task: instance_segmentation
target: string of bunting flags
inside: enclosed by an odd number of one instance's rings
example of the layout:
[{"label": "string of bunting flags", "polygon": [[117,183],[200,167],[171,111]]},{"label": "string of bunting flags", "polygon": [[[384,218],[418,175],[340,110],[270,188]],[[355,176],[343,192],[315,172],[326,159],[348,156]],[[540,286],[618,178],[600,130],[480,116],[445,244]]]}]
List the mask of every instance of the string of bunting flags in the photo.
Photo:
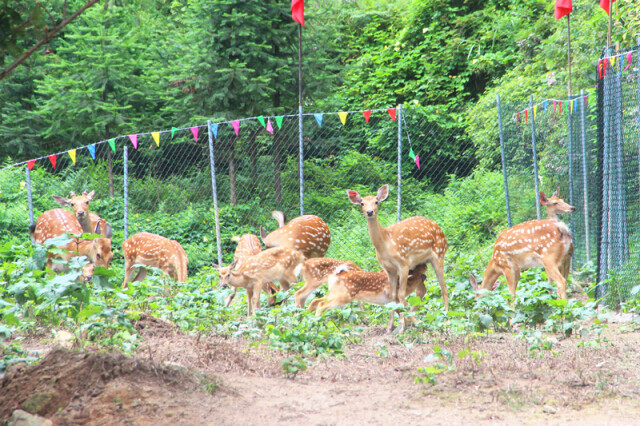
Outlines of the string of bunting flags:
[{"label": "string of bunting flags", "polygon": [[[616,70],[615,66],[618,62],[618,67],[620,72],[627,71],[631,67],[633,59],[633,55],[634,51],[630,51],[604,58],[603,58],[598,61],[597,71],[599,80],[603,78],[607,75],[607,69],[609,65],[613,72]],[[623,70],[625,58],[627,63]]]},{"label": "string of bunting flags", "polygon": [[[174,138],[176,132],[190,130],[195,141],[198,142],[199,130],[202,126],[206,129],[207,125],[180,128],[173,127],[169,130],[134,134],[112,138],[85,146],[18,163],[8,167],[17,167],[25,164],[31,171],[39,160],[48,160],[54,170],[57,170],[57,160],[60,155],[67,154],[76,166],[78,151],[84,149],[88,151],[93,161],[95,161],[97,146],[107,143],[114,153],[116,153],[116,141],[120,140],[129,141],[137,151],[139,144],[139,137],[150,135],[157,147],[160,147],[161,134],[170,132],[170,138]],[[274,121],[277,129],[281,129],[285,118],[298,117],[297,115],[282,115],[280,116],[260,116],[238,120],[214,123],[211,124],[211,130],[214,138],[217,139],[220,126],[226,124],[231,126],[236,136],[239,136],[241,121],[257,120],[265,130],[271,134],[275,132]],[[373,112],[386,112],[392,121],[396,121],[397,108],[382,109],[358,111],[344,111],[333,113],[323,113],[303,114],[307,116],[313,116],[319,128],[323,125],[323,119],[325,115],[336,114],[344,127],[350,114],[361,114],[368,125]],[[420,170],[419,157],[414,152],[410,144],[410,151],[409,155]]]},{"label": "string of bunting flags", "polygon": [[[521,122],[521,117],[524,116],[524,124],[528,123],[530,115],[535,119],[540,108],[542,108],[542,112],[546,114],[550,105],[552,113],[563,114],[563,109],[570,114],[578,113],[579,104],[578,103],[581,97],[578,97],[571,100],[567,100],[547,99],[529,108],[520,111],[513,114],[512,118],[518,126]],[[589,93],[583,96],[585,106],[588,106],[589,102]]]}]

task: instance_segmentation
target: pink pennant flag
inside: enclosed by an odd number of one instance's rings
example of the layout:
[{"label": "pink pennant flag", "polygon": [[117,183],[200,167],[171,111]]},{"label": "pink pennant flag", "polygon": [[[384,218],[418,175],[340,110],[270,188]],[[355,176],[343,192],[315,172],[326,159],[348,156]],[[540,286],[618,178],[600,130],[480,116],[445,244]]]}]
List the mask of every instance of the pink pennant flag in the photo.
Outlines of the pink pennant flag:
[{"label": "pink pennant flag", "polygon": [[555,99],[553,102],[553,111],[555,114],[557,107],[557,102]]},{"label": "pink pennant flag", "polygon": [[272,134],[274,133],[274,130],[271,123],[270,118],[268,118],[266,126],[266,131],[267,131]]},{"label": "pink pennant flag", "polygon": [[631,65],[632,61],[632,52],[628,52],[626,57],[628,62],[627,66],[624,69],[625,71],[628,70]]},{"label": "pink pennant flag", "polygon": [[36,160],[30,160],[28,161],[27,162],[27,166],[29,170],[32,170],[35,165]]},{"label": "pink pennant flag", "polygon": [[419,155],[416,155],[416,161],[415,159],[417,167],[420,171],[420,159]]},{"label": "pink pennant flag", "polygon": [[128,135],[128,136],[132,143],[135,149],[138,149],[138,135],[136,134],[131,134],[133,135]]},{"label": "pink pennant flag", "polygon": [[368,111],[363,111],[363,113],[366,123],[369,123],[369,121],[372,111],[370,110],[366,110]]},{"label": "pink pennant flag", "polygon": [[190,128],[196,142],[197,142],[198,138],[199,128],[196,126]]},{"label": "pink pennant flag", "polygon": [[50,161],[54,169],[55,170],[56,170],[56,166],[57,156],[56,154],[51,154],[53,155],[49,155],[48,158]]},{"label": "pink pennant flag", "polygon": [[389,108],[391,109],[387,109],[387,111],[389,114],[393,122],[396,118],[396,108]]},{"label": "pink pennant flag", "polygon": [[239,134],[239,130],[240,122],[239,120],[234,120],[236,121],[232,121],[231,123],[236,134],[237,137]]},{"label": "pink pennant flag", "polygon": [[584,99],[584,102],[585,106],[588,106],[589,100],[589,95],[586,95]]}]

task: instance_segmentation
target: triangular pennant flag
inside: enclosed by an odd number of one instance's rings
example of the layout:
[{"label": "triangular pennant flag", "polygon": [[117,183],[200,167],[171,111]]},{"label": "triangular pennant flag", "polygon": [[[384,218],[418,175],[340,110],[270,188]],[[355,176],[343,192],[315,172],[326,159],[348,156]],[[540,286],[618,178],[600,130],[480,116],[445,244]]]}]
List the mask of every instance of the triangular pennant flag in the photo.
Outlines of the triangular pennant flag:
[{"label": "triangular pennant flag", "polygon": [[[605,10],[608,16],[610,14],[609,5],[609,0],[600,0],[600,7]],[[612,0],[612,4],[614,1],[616,0]]]},{"label": "triangular pennant flag", "polygon": [[260,116],[256,117],[257,119],[263,127],[266,127],[266,123],[264,117],[265,116]]},{"label": "triangular pennant flag", "polygon": [[197,142],[198,139],[199,127],[195,126],[190,128],[196,142]]},{"label": "triangular pennant flag", "polygon": [[555,5],[555,19],[558,20],[572,12],[572,0],[556,0]]},{"label": "triangular pennant flag", "polygon": [[578,99],[576,99],[578,98],[574,99],[573,104],[574,102],[574,108],[573,108],[576,113],[577,113],[578,109]]},{"label": "triangular pennant flag", "polygon": [[175,131],[179,130],[178,128],[174,127],[172,127],[171,130],[171,138],[173,139]]},{"label": "triangular pennant flag", "polygon": [[585,105],[586,106],[588,106],[589,100],[589,95],[587,94],[584,99]]},{"label": "triangular pennant flag", "polygon": [[160,133],[158,132],[155,132],[151,133],[153,139],[158,147],[159,147],[160,143]]},{"label": "triangular pennant flag", "polygon": [[212,123],[210,127],[214,137],[215,138],[217,139],[218,133],[218,123]]},{"label": "triangular pennant flag", "polygon": [[415,161],[418,169],[420,170],[420,159],[419,155],[416,155]]},{"label": "triangular pennant flag", "polygon": [[543,104],[544,111],[542,112],[546,113],[547,110],[547,106],[548,102],[546,99]]},{"label": "triangular pennant flag", "polygon": [[339,117],[341,122],[343,125],[343,127],[346,123],[346,120],[348,113],[346,112],[338,112]]},{"label": "triangular pennant flag", "polygon": [[115,142],[115,138],[108,140],[108,144],[109,144],[111,148],[114,153],[116,152]]},{"label": "triangular pennant flag", "polygon": [[363,111],[363,113],[366,123],[369,123],[370,118],[372,111],[370,110],[366,110],[368,111]]},{"label": "triangular pennant flag", "polygon": [[391,109],[387,109],[387,111],[389,114],[393,122],[394,121],[396,120],[396,108],[389,108]]},{"label": "triangular pennant flag", "polygon": [[610,58],[610,63],[613,68],[615,65],[616,57],[614,56]]},{"label": "triangular pennant flag", "polygon": [[557,102],[555,99],[553,102],[553,112],[555,113],[557,109]]},{"label": "triangular pennant flag", "polygon": [[562,103],[560,100],[558,103],[558,113],[560,113],[561,115],[562,111]]},{"label": "triangular pennant flag", "polygon": [[70,157],[71,158],[74,165],[76,164],[76,149],[71,150],[67,151]]},{"label": "triangular pennant flag", "polygon": [[569,101],[569,114],[572,115],[573,113],[573,107],[574,105],[572,101]]},{"label": "triangular pennant flag", "polygon": [[323,114],[319,113],[315,113],[314,116],[317,122],[320,127],[322,126],[323,116]]},{"label": "triangular pennant flag", "polygon": [[56,154],[51,154],[53,155],[49,155],[48,158],[54,169],[55,170],[56,170],[56,166],[57,156]]},{"label": "triangular pennant flag", "polygon": [[269,117],[268,121],[267,119],[266,127],[266,131],[273,135],[274,132],[274,128],[273,130],[272,124]]},{"label": "triangular pennant flag", "polygon": [[534,119],[536,118],[537,110],[537,106],[536,104],[533,108],[533,113]]},{"label": "triangular pennant flag", "polygon": [[239,120],[235,120],[231,122],[233,128],[235,132],[236,136],[239,136],[239,130],[240,122]]},{"label": "triangular pennant flag", "polygon": [[409,157],[413,160],[415,161],[416,160],[416,156],[411,146],[410,148]]},{"label": "triangular pennant flag", "polygon": [[624,69],[625,71],[628,70],[632,63],[632,53],[634,52],[628,52],[626,58],[628,63],[626,67]]},{"label": "triangular pennant flag", "polygon": [[32,170],[35,165],[36,160],[30,160],[28,161],[27,162],[27,166],[29,170]]},{"label": "triangular pennant flag", "polygon": [[525,112],[525,123],[528,123],[528,109],[526,109]]},{"label": "triangular pennant flag", "polygon": [[516,125],[520,124],[519,123],[520,112],[519,114],[519,112],[517,113],[516,114]]},{"label": "triangular pennant flag", "polygon": [[132,143],[135,149],[138,149],[138,135],[136,134],[131,134],[133,135],[128,135],[128,136]]},{"label": "triangular pennant flag", "polygon": [[95,159],[96,145],[94,144],[87,146],[87,148],[93,160],[95,161]]},{"label": "triangular pennant flag", "polygon": [[275,119],[276,123],[278,127],[278,129],[281,129],[283,121],[283,116],[276,116]]}]

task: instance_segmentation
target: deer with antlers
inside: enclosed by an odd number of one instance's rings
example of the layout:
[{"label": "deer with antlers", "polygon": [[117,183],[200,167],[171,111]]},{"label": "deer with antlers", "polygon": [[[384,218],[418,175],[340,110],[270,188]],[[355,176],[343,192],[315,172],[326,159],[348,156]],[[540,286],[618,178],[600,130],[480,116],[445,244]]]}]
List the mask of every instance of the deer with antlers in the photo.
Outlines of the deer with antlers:
[{"label": "deer with antlers", "polygon": [[229,285],[235,288],[245,288],[247,292],[248,317],[252,315],[259,306],[260,302],[260,294],[268,281],[276,281],[280,283],[282,289],[286,291],[290,288],[290,284],[297,282],[297,276],[305,258],[301,252],[293,249],[281,247],[274,247],[245,258],[240,262],[236,260],[226,268],[217,268],[220,274],[220,282],[223,287]]},{"label": "deer with antlers", "polygon": [[[360,206],[367,220],[369,234],[376,251],[376,257],[387,274],[390,282],[390,296],[392,301],[406,303],[408,272],[419,265],[427,263],[433,267],[441,288],[445,309],[448,310],[448,292],[444,280],[444,258],[447,248],[447,241],[442,230],[435,221],[419,216],[414,216],[396,223],[386,228],[381,225],[377,216],[379,204],[388,198],[389,186],[384,184],[377,192],[375,196],[361,197],[359,193],[351,190],[347,191],[349,199],[353,204]],[[401,329],[404,325],[401,316]]]},{"label": "deer with antlers", "polygon": [[330,275],[333,274],[337,267],[342,265],[351,270],[361,270],[354,262],[328,258],[310,258],[305,261],[300,272],[300,279],[305,282],[304,286],[297,291],[295,295],[295,306],[299,308],[304,308],[307,297],[324,283],[327,283]]},{"label": "deer with antlers", "polygon": [[82,195],[77,196],[74,192],[70,192],[69,198],[53,195],[54,200],[63,207],[72,207],[75,216],[82,227],[84,233],[92,233],[97,227],[99,223],[103,234],[111,233],[111,226],[108,222],[89,210],[89,204],[96,192],[94,191],[89,192],[85,190]]},{"label": "deer with antlers", "polygon": [[331,240],[330,230],[326,223],[319,217],[314,215],[306,215],[298,217],[285,224],[286,218],[283,212],[279,211],[273,211],[272,215],[279,225],[279,228],[267,235],[262,226],[260,227],[261,237],[267,248],[280,247],[285,247],[300,251],[307,258],[324,257],[329,247]]},{"label": "deer with antlers", "polygon": [[[93,265],[108,268],[113,256],[111,245],[111,228],[108,229],[105,237],[92,240],[85,240],[78,238],[84,231],[72,213],[64,209],[53,209],[45,212],[39,217],[35,225],[32,225],[29,229],[33,243],[43,244],[46,240],[57,237],[66,233],[74,237],[72,241],[62,247],[67,252],[60,256],[63,260],[68,262],[72,258],[78,256],[86,256]],[[55,272],[62,272],[66,270],[66,266],[62,266],[58,263],[53,262],[54,255],[49,255],[47,266]],[[101,234],[100,223],[99,221],[92,233]]]},{"label": "deer with antlers", "polygon": [[186,253],[180,244],[176,241],[156,234],[145,232],[141,232],[135,234],[123,242],[122,246],[125,263],[125,274],[122,287],[127,288],[129,282],[137,281],[141,281],[147,276],[147,271],[144,267],[140,267],[136,274],[135,264],[143,265],[160,269],[175,281],[184,283],[187,279],[187,273],[188,259]]},{"label": "deer with antlers", "polygon": [[[491,259],[486,267],[481,288],[488,290],[494,288],[494,284],[500,276],[504,275],[510,292],[515,296],[517,287],[522,270],[543,266],[550,282],[555,282],[557,286],[558,299],[566,299],[566,282],[573,250],[572,237],[568,227],[558,219],[558,214],[575,212],[575,208],[559,198],[558,189],[549,199],[544,193],[540,191],[540,203],[546,207],[548,219],[544,220],[533,220],[516,225],[500,233],[496,241]],[[474,289],[478,287],[474,276],[470,274],[470,282]]]}]

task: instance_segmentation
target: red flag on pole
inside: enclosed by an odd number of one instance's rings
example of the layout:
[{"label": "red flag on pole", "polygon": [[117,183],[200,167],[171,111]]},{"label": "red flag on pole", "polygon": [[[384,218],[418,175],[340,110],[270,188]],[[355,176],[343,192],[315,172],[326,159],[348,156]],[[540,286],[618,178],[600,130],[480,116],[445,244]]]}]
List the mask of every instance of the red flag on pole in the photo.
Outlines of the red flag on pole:
[{"label": "red flag on pole", "polygon": [[304,27],[304,0],[292,0],[291,8],[293,20],[299,23]]},{"label": "red flag on pole", "polygon": [[[555,19],[558,20],[572,12],[572,0],[556,0],[555,5]],[[602,5],[602,1],[606,0],[600,0]]]},{"label": "red flag on pole", "polygon": [[[600,0],[600,7],[605,10],[608,16],[610,14],[609,5],[609,0]],[[612,0],[611,3],[615,2],[615,0]]]}]

